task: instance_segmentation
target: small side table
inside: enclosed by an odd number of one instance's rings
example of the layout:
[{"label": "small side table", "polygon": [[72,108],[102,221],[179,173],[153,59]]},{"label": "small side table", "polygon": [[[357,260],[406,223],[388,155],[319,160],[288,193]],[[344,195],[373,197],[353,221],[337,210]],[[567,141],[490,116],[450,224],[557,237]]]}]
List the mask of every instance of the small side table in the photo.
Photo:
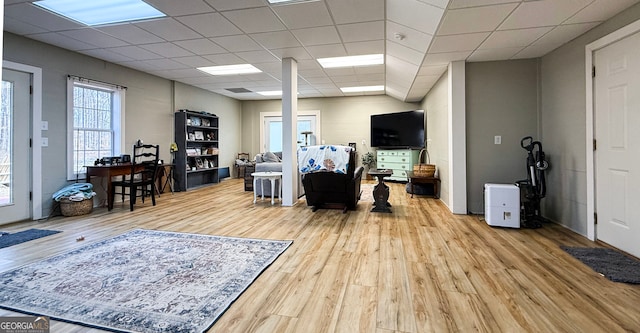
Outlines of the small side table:
[{"label": "small side table", "polygon": [[433,184],[434,193],[433,196],[435,199],[439,199],[439,189],[440,179],[436,177],[432,177],[417,175],[412,171],[406,171],[407,177],[409,181],[410,185],[411,193],[411,198],[413,198],[414,192],[414,184]]},{"label": "small side table", "polygon": [[388,201],[389,195],[389,188],[384,182],[384,177],[392,176],[393,171],[389,169],[376,169],[372,170],[369,170],[367,174],[377,177],[378,183],[374,188],[373,192],[374,200],[374,206],[370,212],[380,212],[391,213],[391,205]]},{"label": "small side table", "polygon": [[[256,183],[259,179],[262,183],[263,180],[270,180],[271,184],[271,204],[274,205],[274,199],[275,181],[280,180],[278,188],[278,197],[281,201],[281,182],[282,172],[255,172],[250,175],[253,176],[253,186],[254,198],[253,203],[255,204],[257,200]],[[263,201],[264,199],[264,186],[261,186],[261,195]]]}]

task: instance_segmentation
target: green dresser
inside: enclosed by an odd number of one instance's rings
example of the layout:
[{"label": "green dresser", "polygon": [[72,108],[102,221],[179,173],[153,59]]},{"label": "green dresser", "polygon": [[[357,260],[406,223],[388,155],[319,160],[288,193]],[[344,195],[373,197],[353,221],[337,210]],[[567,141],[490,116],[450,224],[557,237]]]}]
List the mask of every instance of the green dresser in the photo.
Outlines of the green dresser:
[{"label": "green dresser", "polygon": [[418,163],[419,150],[403,149],[384,150],[380,149],[377,152],[377,163],[376,165],[378,169],[389,169],[393,170],[393,175],[384,179],[408,182],[406,171],[413,171],[413,165]]}]

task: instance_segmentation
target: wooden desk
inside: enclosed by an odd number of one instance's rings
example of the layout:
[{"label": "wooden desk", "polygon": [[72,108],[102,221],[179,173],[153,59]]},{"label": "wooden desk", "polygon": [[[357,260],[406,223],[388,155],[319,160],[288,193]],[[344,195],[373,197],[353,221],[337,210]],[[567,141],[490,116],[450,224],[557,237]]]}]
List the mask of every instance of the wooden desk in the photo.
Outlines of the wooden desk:
[{"label": "wooden desk", "polygon": [[411,198],[413,198],[414,188],[414,184],[433,184],[434,193],[433,197],[437,199],[439,198],[439,189],[440,179],[436,177],[430,177],[418,175],[414,174],[413,171],[406,171],[407,177],[409,181],[411,190]]},{"label": "wooden desk", "polygon": [[[107,185],[105,189],[107,196],[107,200],[110,198],[111,192],[112,177],[117,176],[123,176],[131,174],[131,163],[121,163],[123,164],[89,166],[85,166],[86,170],[86,182],[89,183],[91,182],[91,177],[104,177],[107,181]],[[139,165],[139,169],[136,172],[144,169],[144,165]]]}]

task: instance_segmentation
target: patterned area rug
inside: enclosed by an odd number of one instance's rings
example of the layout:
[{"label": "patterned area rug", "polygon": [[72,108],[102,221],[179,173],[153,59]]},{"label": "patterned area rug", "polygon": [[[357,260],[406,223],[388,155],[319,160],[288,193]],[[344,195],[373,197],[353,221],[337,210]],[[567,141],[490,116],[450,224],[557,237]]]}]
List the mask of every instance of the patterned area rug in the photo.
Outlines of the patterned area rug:
[{"label": "patterned area rug", "polygon": [[224,237],[145,230],[134,230],[124,234],[92,244],[9,271],[0,274],[0,307],[33,314],[46,315],[59,320],[116,331],[157,332],[202,332],[208,329],[230,305],[292,242]]},{"label": "patterned area rug", "polygon": [[361,192],[360,201],[369,202],[373,203],[374,199],[373,194],[374,184],[361,184]]}]

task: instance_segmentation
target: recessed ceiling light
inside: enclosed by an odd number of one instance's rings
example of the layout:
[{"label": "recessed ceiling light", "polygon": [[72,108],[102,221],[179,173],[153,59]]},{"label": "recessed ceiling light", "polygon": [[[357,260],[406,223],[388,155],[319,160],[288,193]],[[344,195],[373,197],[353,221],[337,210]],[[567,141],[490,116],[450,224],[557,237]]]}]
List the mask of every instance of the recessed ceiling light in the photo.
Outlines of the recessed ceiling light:
[{"label": "recessed ceiling light", "polygon": [[317,59],[323,68],[351,67],[354,66],[366,66],[384,64],[384,54],[369,54],[371,55],[347,56],[343,57],[321,58]]},{"label": "recessed ceiling light", "polygon": [[305,2],[309,2],[320,1],[318,0],[269,0],[267,1],[271,4],[289,4]]},{"label": "recessed ceiling light", "polygon": [[43,0],[34,2],[35,5],[63,16],[70,19],[89,26],[141,20],[167,16],[165,14],[141,0]]},{"label": "recessed ceiling light", "polygon": [[264,96],[277,96],[282,95],[282,91],[262,91],[257,93]]},{"label": "recessed ceiling light", "polygon": [[386,88],[382,85],[378,85],[376,86],[364,86],[346,87],[340,88],[342,92],[346,93],[361,92],[365,92],[382,91]]},{"label": "recessed ceiling light", "polygon": [[212,75],[228,75],[247,74],[258,73],[263,72],[257,68],[250,64],[240,64],[238,65],[231,65],[217,66],[201,67],[197,68],[197,69]]}]

